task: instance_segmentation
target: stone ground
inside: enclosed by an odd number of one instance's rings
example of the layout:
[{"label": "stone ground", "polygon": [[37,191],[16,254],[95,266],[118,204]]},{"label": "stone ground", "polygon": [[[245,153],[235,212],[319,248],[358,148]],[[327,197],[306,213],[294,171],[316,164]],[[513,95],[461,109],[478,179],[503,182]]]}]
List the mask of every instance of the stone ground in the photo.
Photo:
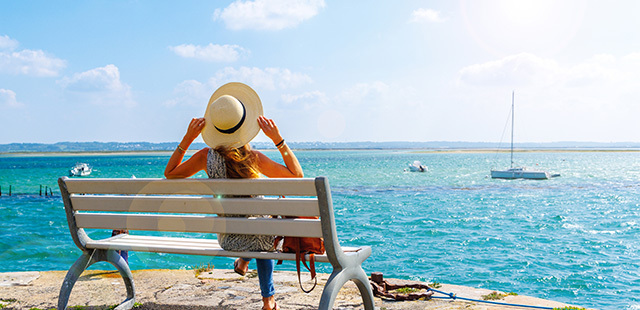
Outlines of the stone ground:
[{"label": "stone ground", "polygon": [[[182,310],[219,309],[230,310],[261,309],[262,304],[255,271],[242,278],[231,270],[214,269],[196,276],[194,270],[138,270],[133,272],[136,294],[137,309],[148,310]],[[0,273],[0,305],[5,305],[5,309],[53,309],[57,307],[58,293],[66,271],[48,271],[44,272],[24,272]],[[123,301],[127,295],[123,281],[117,271],[88,270],[84,272],[76,284],[71,294],[69,306],[84,306],[80,309],[106,309]],[[291,309],[317,309],[321,293],[329,275],[319,274],[318,286],[309,294],[302,292],[298,286],[298,280],[295,272],[275,271],[274,280],[276,287],[276,299],[282,310]],[[411,301],[389,301],[375,298],[376,310],[416,310],[421,309],[464,310],[529,309],[520,307],[502,306],[448,299],[438,299]],[[363,309],[362,300],[355,284],[349,282],[338,294],[334,309]],[[570,305],[532,297],[518,295],[506,297],[497,301],[502,302],[554,308],[562,308]],[[479,299],[493,291],[453,285],[442,284],[437,290],[454,293],[460,297]],[[385,279],[390,282],[402,284],[402,280]]]}]

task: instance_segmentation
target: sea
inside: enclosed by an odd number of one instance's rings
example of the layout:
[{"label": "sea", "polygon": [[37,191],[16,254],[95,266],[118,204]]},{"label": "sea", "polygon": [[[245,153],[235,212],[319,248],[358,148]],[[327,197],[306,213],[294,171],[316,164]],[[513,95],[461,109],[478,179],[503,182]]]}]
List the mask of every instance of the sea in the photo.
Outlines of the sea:
[{"label": "sea", "polygon": [[[444,283],[511,292],[597,309],[640,309],[640,154],[637,150],[517,152],[514,156],[517,164],[545,169],[562,175],[548,180],[503,180],[490,178],[490,168],[507,168],[510,163],[509,154],[489,151],[465,152],[418,150],[301,150],[296,153],[307,177],[327,176],[330,182],[339,239],[343,246],[371,245],[373,253],[363,266],[366,272],[382,272],[385,277]],[[168,153],[102,154],[77,155],[0,154],[0,224],[0,272],[67,270],[82,253],[71,240],[57,182],[77,162],[89,163],[95,169],[89,177],[128,178],[160,178],[169,157]],[[128,260],[132,269],[174,268],[185,269],[211,264],[218,268],[231,268],[233,259],[227,258],[132,252]],[[417,160],[429,168],[423,173],[405,171],[409,164]],[[285,262],[276,270],[295,270],[295,263]],[[97,263],[90,269],[114,269],[108,263]],[[330,272],[330,265],[316,264],[320,272]],[[268,156],[280,162],[276,151],[263,151]],[[201,173],[194,177],[207,177]]]}]

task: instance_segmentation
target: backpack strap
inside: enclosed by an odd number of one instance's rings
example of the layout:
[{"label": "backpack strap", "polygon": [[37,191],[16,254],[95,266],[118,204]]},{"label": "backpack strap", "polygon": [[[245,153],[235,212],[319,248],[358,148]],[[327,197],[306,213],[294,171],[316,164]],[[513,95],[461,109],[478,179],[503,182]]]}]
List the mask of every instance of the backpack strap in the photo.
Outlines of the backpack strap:
[{"label": "backpack strap", "polygon": [[[301,251],[296,251],[296,265],[299,282],[301,290],[305,292],[305,293],[309,293],[316,287],[317,283],[317,279],[315,269],[315,264],[314,255],[316,255],[312,253],[308,255],[310,255],[310,265],[313,267],[309,268],[307,265],[305,257],[305,253],[301,253]],[[303,287],[301,282],[300,263],[301,259],[302,260],[304,265],[311,273],[311,277],[314,281],[313,285],[309,290],[305,290]]]}]

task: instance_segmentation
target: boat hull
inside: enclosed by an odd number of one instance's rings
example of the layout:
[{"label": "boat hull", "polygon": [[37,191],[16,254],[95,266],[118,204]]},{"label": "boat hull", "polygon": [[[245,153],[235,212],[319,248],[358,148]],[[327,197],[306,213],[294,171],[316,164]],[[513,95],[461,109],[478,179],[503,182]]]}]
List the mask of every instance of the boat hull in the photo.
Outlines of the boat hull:
[{"label": "boat hull", "polygon": [[428,171],[428,168],[426,166],[422,166],[416,167],[414,166],[410,166],[409,169],[409,171],[414,172],[424,172]]},{"label": "boat hull", "polygon": [[409,171],[412,172],[424,172],[428,171],[428,167],[424,165],[422,165],[420,161],[415,161],[411,164],[409,164]]},{"label": "boat hull", "polygon": [[510,169],[506,170],[491,170],[491,178],[502,179],[548,179],[552,176],[548,172],[544,171],[539,171],[515,170]]}]

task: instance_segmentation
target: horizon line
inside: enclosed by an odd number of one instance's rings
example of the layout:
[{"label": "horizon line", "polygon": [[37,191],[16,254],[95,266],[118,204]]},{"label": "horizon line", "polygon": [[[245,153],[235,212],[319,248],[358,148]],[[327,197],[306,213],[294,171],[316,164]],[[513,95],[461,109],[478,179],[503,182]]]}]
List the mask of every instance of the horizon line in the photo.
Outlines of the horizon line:
[{"label": "horizon line", "polygon": [[[463,144],[509,144],[506,142],[484,141],[439,140],[419,141],[400,140],[390,141],[373,141],[362,140],[358,141],[287,141],[287,143],[306,144],[304,143],[327,144],[345,144],[366,143],[377,144],[400,143],[412,143],[423,144],[440,143]],[[16,144],[39,145],[73,144],[84,144],[88,143],[103,144],[134,144],[138,143],[153,144],[159,144],[180,143],[180,141],[166,141],[162,142],[140,141],[60,141],[56,142],[18,142],[0,143],[0,146],[12,145]],[[514,145],[517,144],[521,145],[526,144],[609,144],[640,144],[640,141],[611,141],[607,142],[595,141],[577,141],[565,140],[563,141],[550,141],[538,142],[534,141],[526,142],[514,142]],[[251,144],[272,144],[272,142],[266,141],[252,141]],[[198,141],[192,144],[206,144]]]}]

